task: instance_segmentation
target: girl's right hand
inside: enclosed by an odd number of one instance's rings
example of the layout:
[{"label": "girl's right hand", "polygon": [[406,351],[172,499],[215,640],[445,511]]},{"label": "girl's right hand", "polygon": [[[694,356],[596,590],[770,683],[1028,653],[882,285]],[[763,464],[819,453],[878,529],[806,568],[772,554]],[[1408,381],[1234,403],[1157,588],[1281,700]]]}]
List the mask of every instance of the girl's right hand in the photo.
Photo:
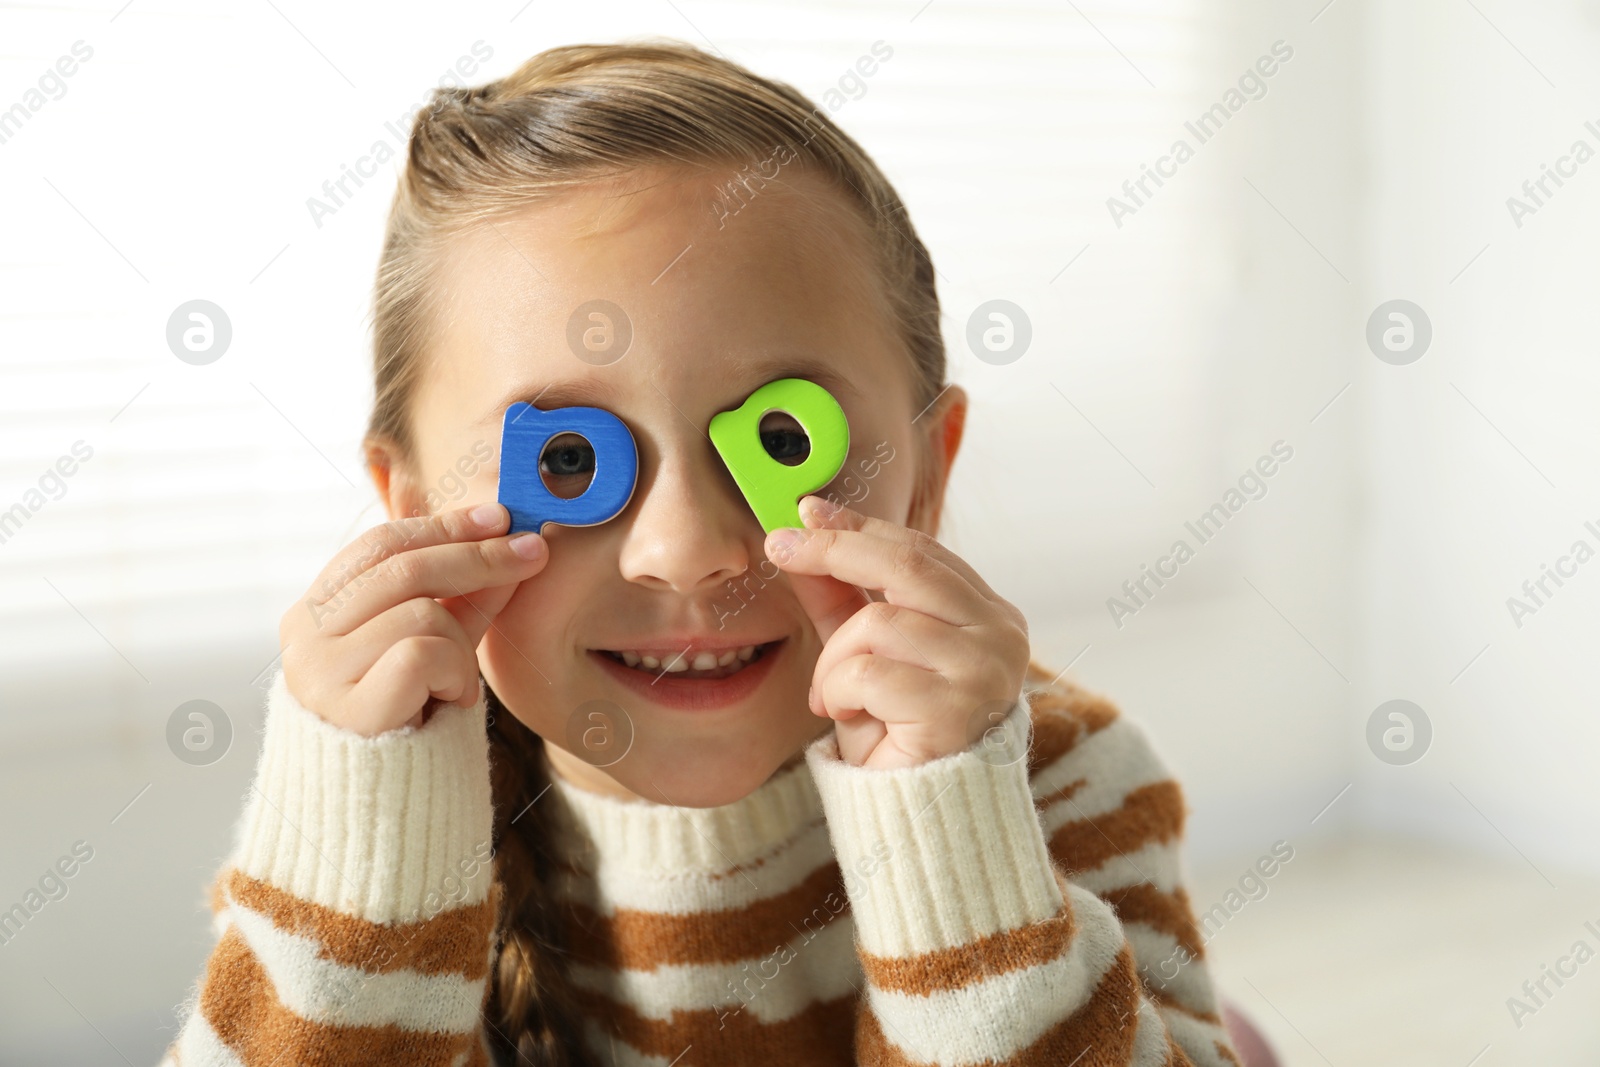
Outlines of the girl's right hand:
[{"label": "girl's right hand", "polygon": [[279,621],[285,685],[298,702],[332,724],[369,737],[403,726],[422,726],[430,702],[477,701],[479,669],[475,648],[521,582],[541,572],[548,559],[548,546],[538,533],[501,536],[511,520],[503,504],[487,503],[433,515],[392,521],[373,528],[335,555],[303,597]]}]

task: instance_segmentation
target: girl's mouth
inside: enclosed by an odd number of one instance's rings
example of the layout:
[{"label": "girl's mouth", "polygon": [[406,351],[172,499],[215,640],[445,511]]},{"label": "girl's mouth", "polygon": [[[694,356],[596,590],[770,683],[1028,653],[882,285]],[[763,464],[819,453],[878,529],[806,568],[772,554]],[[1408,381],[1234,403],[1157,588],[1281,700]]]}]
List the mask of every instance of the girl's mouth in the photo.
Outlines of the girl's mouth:
[{"label": "girl's mouth", "polygon": [[766,654],[778,641],[711,649],[685,650],[671,654],[630,650],[598,650],[604,655],[628,668],[655,676],[667,676],[680,680],[725,678],[737,673]]},{"label": "girl's mouth", "polygon": [[723,708],[746,707],[781,658],[787,637],[748,645],[713,648],[693,648],[688,641],[680,650],[646,649],[590,649],[588,654],[602,671],[634,695],[660,707],[682,711],[705,712]]}]

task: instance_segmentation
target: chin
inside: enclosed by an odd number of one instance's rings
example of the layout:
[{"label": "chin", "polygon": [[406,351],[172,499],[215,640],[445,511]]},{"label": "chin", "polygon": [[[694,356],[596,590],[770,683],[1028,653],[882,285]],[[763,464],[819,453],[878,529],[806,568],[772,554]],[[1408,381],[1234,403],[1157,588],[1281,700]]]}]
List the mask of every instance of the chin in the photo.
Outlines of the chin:
[{"label": "chin", "polygon": [[743,799],[758,789],[797,754],[796,748],[760,753],[749,752],[748,747],[707,752],[703,743],[690,752],[675,744],[666,751],[649,755],[638,751],[608,771],[624,787],[636,794],[652,801],[690,808],[705,808],[721,806]]}]

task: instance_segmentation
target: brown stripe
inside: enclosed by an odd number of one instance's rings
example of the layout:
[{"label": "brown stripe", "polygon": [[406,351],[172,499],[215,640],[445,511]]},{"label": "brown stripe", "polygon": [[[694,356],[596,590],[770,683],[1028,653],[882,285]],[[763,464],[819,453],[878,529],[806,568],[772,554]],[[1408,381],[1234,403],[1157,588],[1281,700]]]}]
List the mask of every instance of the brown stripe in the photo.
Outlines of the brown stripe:
[{"label": "brown stripe", "polygon": [[214,918],[227,906],[227,898],[225,890],[225,879],[228,868],[223,868],[212,880],[208,889],[208,906]]},{"label": "brown stripe", "polygon": [[1181,790],[1175,781],[1168,779],[1130,790],[1120,808],[1111,812],[1064,824],[1051,834],[1048,847],[1052,856],[1069,873],[1096,869],[1112,857],[1130,853],[1150,843],[1176,840],[1181,836],[1185,814]]},{"label": "brown stripe", "polygon": [[1236,1056],[1233,1051],[1222,1042],[1213,1040],[1213,1045],[1218,1056],[1236,1067],[1244,1067]]},{"label": "brown stripe", "polygon": [[855,1064],[853,1053],[857,994],[812,1004],[790,1019],[762,1023],[749,1008],[734,1003],[720,1009],[675,1010],[668,1021],[649,1018],[596,992],[574,989],[582,1010],[620,1045],[625,1043],[644,1054],[661,1057],[676,1067],[723,1067],[730,1064],[758,1064],[762,1067],[810,1067],[821,1064]]},{"label": "brown stripe", "polygon": [[1164,892],[1146,882],[1099,894],[1116,912],[1122,923],[1140,922],[1171,936],[1196,960],[1204,957],[1204,940],[1194,919],[1186,889],[1180,886],[1171,893]]},{"label": "brown stripe", "polygon": [[1034,775],[1070,751],[1086,737],[1107,727],[1118,718],[1119,712],[1110,702],[1074,687],[1059,686],[1035,690],[1027,694],[1033,728],[1033,737],[1028,758],[1029,774]]},{"label": "brown stripe", "polygon": [[868,981],[881,990],[924,995],[961,989],[975,982],[1016,970],[1049,962],[1065,954],[1077,929],[1069,901],[1065,901],[1055,917],[1020,928],[999,932],[953,948],[927,952],[907,957],[888,957],[873,955],[858,947],[857,952]]},{"label": "brown stripe", "polygon": [[342,1026],[308,1021],[281,1004],[271,980],[235,926],[221,939],[208,962],[199,1008],[215,1032],[247,1067],[294,1063],[300,1067],[341,1067],[354,1063],[401,1063],[423,1067],[448,1067],[458,1055],[481,1042],[476,1033],[444,1034],[405,1030],[397,1026]]},{"label": "brown stripe", "polygon": [[268,917],[281,931],[315,938],[322,946],[322,958],[377,974],[408,969],[425,975],[458,974],[472,981],[488,974],[488,959],[502,886],[492,882],[489,897],[481,903],[442,911],[431,918],[407,923],[378,924],[294,896],[234,868],[227,880],[228,893],[242,906]]},{"label": "brown stripe", "polygon": [[[1072,1015],[1052,1027],[1031,1044],[1003,1062],[1008,1067],[1126,1067],[1131,1058],[1138,1021],[1139,991],[1132,949],[1125,943],[1110,967],[1100,979],[1090,1000]],[[871,1010],[862,1010],[857,1039],[857,1063],[862,1067],[924,1067],[887,1038]],[[974,1019],[974,1026],[995,1025],[990,1019]],[[1186,1056],[1175,1063],[1194,1067]]]},{"label": "brown stripe", "polygon": [[1042,685],[1054,678],[1056,672],[1052,672],[1031,658],[1025,670],[1025,681],[1035,685]]},{"label": "brown stripe", "polygon": [[578,901],[564,901],[577,936],[571,937],[572,957],[577,962],[613,969],[650,970],[669,964],[721,964],[768,955],[789,939],[809,939],[850,909],[838,862],[831,859],[791,890],[739,908],[681,914],[619,909],[609,917]]},{"label": "brown stripe", "polygon": [[1081,725],[1060,711],[1042,707],[1037,699],[1031,702],[1032,735],[1027,761],[1030,778],[1037,776],[1042,769],[1052,764],[1075,747],[1083,731]]}]

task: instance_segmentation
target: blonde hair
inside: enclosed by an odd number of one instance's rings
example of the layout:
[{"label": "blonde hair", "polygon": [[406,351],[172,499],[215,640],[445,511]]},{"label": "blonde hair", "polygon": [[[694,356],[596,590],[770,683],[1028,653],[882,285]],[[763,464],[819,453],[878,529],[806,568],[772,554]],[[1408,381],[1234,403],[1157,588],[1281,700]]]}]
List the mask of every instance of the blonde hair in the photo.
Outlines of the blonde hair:
[{"label": "blonde hair", "polygon": [[[409,414],[431,336],[440,252],[454,234],[569,188],[645,166],[741,167],[791,152],[794,166],[826,177],[863,218],[885,297],[910,360],[914,410],[926,410],[944,388],[945,358],[933,266],[895,190],[863,150],[797,90],[680,42],[647,41],[608,45],[574,45],[542,51],[506,77],[473,88],[437,88],[413,124],[405,167],[389,215],[373,300],[375,396],[367,441],[383,440],[404,460],[416,456]],[[490,695],[496,876],[505,889],[499,952],[485,1014],[489,1042],[508,1063],[547,1065],[591,1064],[580,1029],[580,1000],[566,979],[565,922],[549,883],[558,865],[546,808],[533,803],[546,784],[540,740]],[[925,485],[931,464],[921,463]]]}]

